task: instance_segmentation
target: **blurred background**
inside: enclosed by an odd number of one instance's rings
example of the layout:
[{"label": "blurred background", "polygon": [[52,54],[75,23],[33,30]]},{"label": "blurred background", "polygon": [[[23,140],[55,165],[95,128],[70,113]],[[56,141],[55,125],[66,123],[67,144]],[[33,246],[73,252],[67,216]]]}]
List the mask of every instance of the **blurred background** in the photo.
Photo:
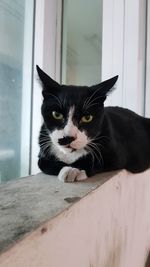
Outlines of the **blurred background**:
[{"label": "blurred background", "polygon": [[35,67],[37,64],[53,78],[61,83],[80,85],[92,85],[100,82],[115,75],[119,75],[119,79],[114,92],[107,100],[105,106],[109,105],[122,106],[130,109],[144,116],[150,117],[150,4],[148,0],[75,0],[0,0],[0,182],[1,182],[39,172],[37,165],[37,158],[39,150],[38,143],[38,134],[42,120],[40,112],[40,108],[42,100],[41,91]]}]

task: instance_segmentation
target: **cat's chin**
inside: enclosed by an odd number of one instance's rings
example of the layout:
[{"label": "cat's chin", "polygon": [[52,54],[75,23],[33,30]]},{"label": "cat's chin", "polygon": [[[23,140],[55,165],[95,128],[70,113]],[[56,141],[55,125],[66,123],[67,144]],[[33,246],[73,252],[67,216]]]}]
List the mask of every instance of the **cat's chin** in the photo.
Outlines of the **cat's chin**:
[{"label": "cat's chin", "polygon": [[65,154],[69,154],[73,152],[74,151],[75,151],[77,150],[73,148],[68,145],[69,146],[60,146],[58,143],[57,148],[60,152],[61,152]]},{"label": "cat's chin", "polygon": [[74,152],[82,150],[83,149],[76,149],[72,147],[69,145],[65,147],[61,147],[59,146],[60,151],[64,153],[65,154],[73,153]]},{"label": "cat's chin", "polygon": [[53,143],[52,147],[52,151],[51,149],[53,156],[54,154],[56,158],[61,161],[65,163],[70,164],[74,162],[80,158],[88,154],[88,150],[87,152],[85,148],[77,149],[75,149],[71,147],[72,148],[68,147],[69,148],[58,145],[60,144],[55,145]]},{"label": "cat's chin", "polygon": [[86,148],[84,147],[79,146],[81,147],[76,146],[73,142],[71,144],[64,146],[60,146],[58,143],[57,147],[59,150],[65,154],[68,154],[74,152],[79,152],[84,150]]}]

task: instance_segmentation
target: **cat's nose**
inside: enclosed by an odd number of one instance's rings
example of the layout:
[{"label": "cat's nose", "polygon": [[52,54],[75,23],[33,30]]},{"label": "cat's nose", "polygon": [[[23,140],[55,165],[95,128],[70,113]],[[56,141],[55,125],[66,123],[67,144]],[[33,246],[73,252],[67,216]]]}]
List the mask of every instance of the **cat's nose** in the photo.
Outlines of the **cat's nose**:
[{"label": "cat's nose", "polygon": [[75,140],[75,137],[70,136],[66,136],[58,140],[58,142],[59,144],[64,146],[67,145],[68,145]]}]

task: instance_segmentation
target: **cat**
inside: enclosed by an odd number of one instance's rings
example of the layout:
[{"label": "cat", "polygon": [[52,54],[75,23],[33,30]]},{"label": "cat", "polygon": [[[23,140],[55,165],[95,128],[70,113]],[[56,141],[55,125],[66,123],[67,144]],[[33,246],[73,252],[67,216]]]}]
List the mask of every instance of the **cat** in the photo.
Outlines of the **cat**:
[{"label": "cat", "polygon": [[104,102],[107,96],[113,89],[118,77],[118,75],[101,83],[90,87],[86,86],[61,85],[52,79],[43,71],[37,65],[37,71],[43,87],[43,102],[41,110],[44,121],[40,131],[39,140],[40,150],[38,163],[39,167],[44,173],[52,175],[58,175],[58,179],[64,182],[71,182],[84,180],[91,176],[101,172],[125,169],[133,173],[141,172],[150,167],[150,120],[140,116],[133,112],[127,109],[119,107],[104,107]]}]

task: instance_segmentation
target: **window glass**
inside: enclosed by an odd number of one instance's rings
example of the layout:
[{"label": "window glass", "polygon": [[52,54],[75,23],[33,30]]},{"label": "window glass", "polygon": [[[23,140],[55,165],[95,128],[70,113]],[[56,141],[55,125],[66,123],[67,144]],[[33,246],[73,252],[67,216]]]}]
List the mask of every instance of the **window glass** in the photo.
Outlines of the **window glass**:
[{"label": "window glass", "polygon": [[4,181],[28,174],[29,172],[29,159],[30,137],[30,125],[31,103],[31,90],[32,58],[33,16],[33,0],[1,0],[0,3],[0,181]]},{"label": "window glass", "polygon": [[102,0],[93,0],[95,1],[87,0],[64,0],[63,11],[63,27],[62,60],[62,82],[68,84],[72,84],[89,85],[100,81],[101,77],[102,45]]}]

